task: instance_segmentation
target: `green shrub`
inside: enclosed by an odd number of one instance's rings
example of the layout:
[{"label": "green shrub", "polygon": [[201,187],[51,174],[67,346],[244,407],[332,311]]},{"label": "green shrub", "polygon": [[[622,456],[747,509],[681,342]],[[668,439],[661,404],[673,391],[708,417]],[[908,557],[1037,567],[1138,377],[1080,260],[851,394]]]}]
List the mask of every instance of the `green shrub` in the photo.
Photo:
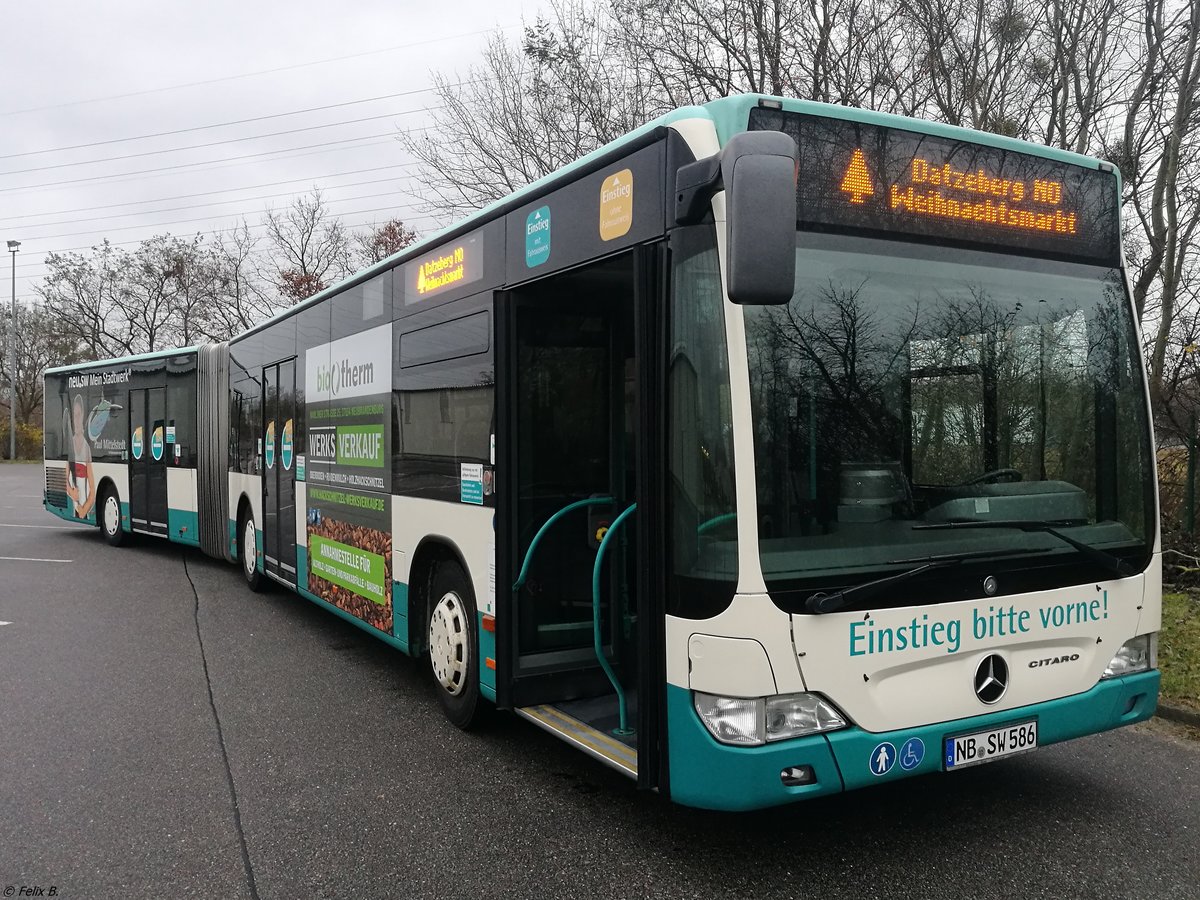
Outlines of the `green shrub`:
[{"label": "green shrub", "polygon": [[[37,460],[42,459],[43,451],[43,431],[40,425],[17,423],[16,459]],[[9,422],[6,418],[0,422],[0,458],[8,460],[10,447]]]}]

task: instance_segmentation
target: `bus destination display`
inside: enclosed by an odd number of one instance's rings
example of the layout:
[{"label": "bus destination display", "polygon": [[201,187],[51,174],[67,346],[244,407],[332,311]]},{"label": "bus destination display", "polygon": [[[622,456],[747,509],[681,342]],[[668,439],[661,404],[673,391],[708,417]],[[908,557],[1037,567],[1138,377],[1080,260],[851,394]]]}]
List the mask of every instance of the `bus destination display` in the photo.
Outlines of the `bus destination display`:
[{"label": "bus destination display", "polygon": [[799,165],[797,181],[798,227],[847,228],[904,234],[1072,258],[1100,264],[1117,261],[1117,196],[1115,176],[1109,173],[1009,150],[893,128],[763,108],[752,109],[749,130],[779,130],[790,135],[798,144]]}]

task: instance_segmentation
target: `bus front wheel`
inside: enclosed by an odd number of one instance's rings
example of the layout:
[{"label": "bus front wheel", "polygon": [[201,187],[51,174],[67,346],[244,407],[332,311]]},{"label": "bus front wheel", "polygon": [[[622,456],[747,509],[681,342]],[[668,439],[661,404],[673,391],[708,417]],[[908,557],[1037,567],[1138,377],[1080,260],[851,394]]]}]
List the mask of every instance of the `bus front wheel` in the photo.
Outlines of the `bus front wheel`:
[{"label": "bus front wheel", "polygon": [[125,536],[121,521],[121,513],[119,497],[115,488],[110,485],[105,487],[100,498],[99,509],[99,525],[107,543],[113,546],[119,546],[123,543]]},{"label": "bus front wheel", "polygon": [[477,723],[480,706],[476,632],[476,607],[469,581],[461,566],[455,560],[438,563],[431,585],[427,635],[431,670],[437,685],[439,701],[448,719],[459,728],[468,729]]},{"label": "bus front wheel", "polygon": [[257,567],[257,532],[252,512],[247,509],[243,514],[239,530],[241,543],[239,554],[243,576],[248,587],[253,591],[259,591],[261,582],[261,575]]}]

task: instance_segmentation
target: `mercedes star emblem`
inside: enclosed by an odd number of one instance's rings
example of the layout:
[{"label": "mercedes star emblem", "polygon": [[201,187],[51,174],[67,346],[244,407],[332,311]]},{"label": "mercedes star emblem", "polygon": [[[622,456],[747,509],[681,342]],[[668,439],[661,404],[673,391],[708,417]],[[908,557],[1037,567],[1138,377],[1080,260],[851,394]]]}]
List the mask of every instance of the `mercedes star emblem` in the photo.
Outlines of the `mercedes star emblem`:
[{"label": "mercedes star emblem", "polygon": [[977,667],[974,679],[974,689],[977,696],[982,703],[990,705],[1000,701],[1008,688],[1009,673],[1007,664],[1003,658],[995,653],[984,658]]}]

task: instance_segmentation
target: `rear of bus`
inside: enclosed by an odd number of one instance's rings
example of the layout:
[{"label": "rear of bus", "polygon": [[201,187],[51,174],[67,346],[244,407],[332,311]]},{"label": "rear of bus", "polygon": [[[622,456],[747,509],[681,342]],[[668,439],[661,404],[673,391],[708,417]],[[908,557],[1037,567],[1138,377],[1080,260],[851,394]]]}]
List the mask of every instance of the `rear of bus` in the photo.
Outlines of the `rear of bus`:
[{"label": "rear of bus", "polygon": [[[782,131],[798,150],[794,291],[787,303],[680,312],[697,299],[695,255],[674,254],[674,346],[705,345],[686,376],[671,365],[672,586],[667,635],[671,795],[683,803],[725,809],[760,807],[926,773],[951,772],[1145,719],[1156,708],[1161,579],[1151,425],[1138,334],[1120,250],[1120,175],[1106,163],[1018,141],[856,110],[757,98],[738,98],[709,105],[722,146],[738,131]],[[702,463],[688,464],[691,446],[701,446]],[[727,285],[730,265],[728,244],[721,259]],[[717,202],[715,233],[726,227]],[[727,182],[725,205],[737,203]]]}]

